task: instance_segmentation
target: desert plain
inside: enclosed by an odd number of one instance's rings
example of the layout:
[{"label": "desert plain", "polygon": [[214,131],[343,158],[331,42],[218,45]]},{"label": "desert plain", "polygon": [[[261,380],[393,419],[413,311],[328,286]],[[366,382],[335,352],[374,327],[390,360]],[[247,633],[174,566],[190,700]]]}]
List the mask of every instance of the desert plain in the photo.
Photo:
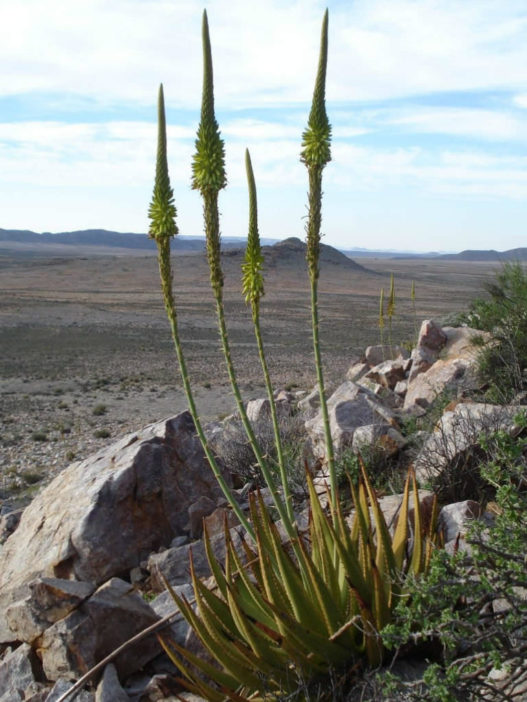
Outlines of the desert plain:
[{"label": "desert plain", "polygon": [[[71,461],[81,459],[122,435],[187,408],[160,291],[156,256],[138,252],[65,248],[55,251],[0,250],[0,503],[22,504]],[[321,268],[319,301],[325,377],[329,388],[342,380],[349,365],[367,345],[379,343],[379,295],[382,287],[387,295],[392,272],[395,280],[396,303],[392,324],[392,343],[412,344],[419,322],[430,317],[447,323],[469,307],[470,301],[483,293],[483,283],[491,278],[497,264],[433,259],[358,258],[359,267],[340,255],[328,258]],[[262,302],[262,326],[273,383],[277,389],[310,390],[315,382],[311,336],[309,287],[302,251],[294,246],[270,251],[266,258],[265,296]],[[202,418],[212,420],[233,412],[234,404],[219,347],[214,305],[204,253],[191,253],[174,256],[174,283],[181,337]],[[245,399],[265,395],[249,312],[240,294],[241,251],[232,250],[223,255],[226,309],[234,362]],[[415,315],[410,293],[415,280]],[[388,342],[388,319],[383,334]]]}]

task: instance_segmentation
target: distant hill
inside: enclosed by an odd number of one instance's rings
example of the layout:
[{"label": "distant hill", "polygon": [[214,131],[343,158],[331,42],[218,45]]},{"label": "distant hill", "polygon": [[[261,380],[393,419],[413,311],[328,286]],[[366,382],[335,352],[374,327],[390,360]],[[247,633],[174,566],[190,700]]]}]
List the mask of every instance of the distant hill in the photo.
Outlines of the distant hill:
[{"label": "distant hill", "polygon": [[[48,245],[84,246],[117,248],[150,251],[156,251],[156,243],[144,233],[123,233],[101,229],[94,229],[55,233],[38,233],[27,230],[10,230],[0,229],[0,242],[9,242],[42,248]],[[191,236],[179,235],[173,238],[173,249],[177,251],[202,251],[205,247],[205,241],[203,236]],[[222,237],[222,243],[225,248],[244,246],[244,239],[235,237]],[[270,238],[267,242],[274,242]]]},{"label": "distant hill", "polygon": [[[276,243],[271,246],[263,246],[262,251],[264,255],[266,267],[271,268],[278,268],[282,267],[293,268],[297,267],[305,269],[306,265],[306,244],[297,237],[291,237]],[[320,262],[322,266],[335,265],[359,272],[363,272],[372,273],[368,269],[357,263],[340,251],[330,245],[320,244]],[[224,251],[224,256],[231,258],[237,257],[242,258],[244,254],[244,250],[240,248]]]},{"label": "distant hill", "polygon": [[455,260],[475,262],[491,262],[520,261],[527,261],[527,248],[517,248],[501,252],[494,250],[465,250],[456,254],[446,254],[436,257],[441,260]]}]

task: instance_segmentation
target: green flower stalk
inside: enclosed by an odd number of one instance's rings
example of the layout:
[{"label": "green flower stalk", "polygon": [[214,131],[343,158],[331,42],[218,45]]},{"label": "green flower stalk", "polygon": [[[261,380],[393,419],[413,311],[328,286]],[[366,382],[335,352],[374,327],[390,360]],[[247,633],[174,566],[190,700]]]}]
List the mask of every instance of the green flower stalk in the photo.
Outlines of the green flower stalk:
[{"label": "green flower stalk", "polygon": [[170,324],[173,341],[179,365],[184,389],[189,407],[199,439],[215,477],[227,500],[240,521],[249,534],[254,535],[254,531],[239,506],[223,477],[212,452],[209,447],[203,430],[194,399],[179,335],[177,313],[174,299],[172,281],[173,277],[170,254],[170,239],[178,233],[173,192],[170,183],[167,159],[166,128],[163,85],[159,87],[158,106],[158,140],[155,184],[148,214],[151,222],[149,232],[150,237],[155,240],[158,248],[158,259],[162,289],[165,307]]},{"label": "green flower stalk", "polygon": [[320,345],[318,309],[318,292],[322,191],[322,175],[324,167],[331,159],[330,143],[331,139],[331,129],[325,108],[325,90],[328,42],[328,12],[326,9],[322,26],[319,61],[311,109],[308,120],[308,124],[303,134],[301,161],[307,166],[309,182],[307,234],[307,248],[306,255],[310,280],[313,343],[316,369],[326,446],[327,461],[333,505],[337,504],[337,486],[334,453],[325,393]]},{"label": "green flower stalk", "polygon": [[412,304],[413,311],[414,325],[414,343],[417,344],[417,337],[418,339],[417,330],[417,324],[416,303],[416,299],[415,280],[412,280],[411,293],[410,295]]},{"label": "green flower stalk", "polygon": [[381,288],[379,303],[379,315],[378,324],[380,332],[380,341],[382,349],[383,357],[384,359],[384,328],[385,324],[384,313],[384,288]]},{"label": "green flower stalk", "polygon": [[390,282],[390,290],[387,303],[388,328],[389,338],[390,352],[393,358],[392,330],[392,319],[395,312],[395,295],[394,276],[392,272]]},{"label": "green flower stalk", "polygon": [[218,203],[218,192],[226,186],[224,159],[224,148],[214,110],[213,69],[207,14],[204,10],[202,28],[203,56],[204,66],[201,117],[196,140],[196,152],[193,158],[192,171],[192,188],[200,191],[203,201],[207,254],[210,272],[211,285],[214,293],[220,338],[231,386],[241,420],[249,442],[270,491],[279,514],[285,525],[291,538],[294,538],[294,530],[271,473],[263,457],[250,422],[248,418],[236,378],[234,366],[232,360],[225,318],[223,295],[223,273],[221,265],[220,237]]},{"label": "green flower stalk", "polygon": [[256,187],[249,150],[247,149],[245,155],[249,197],[249,218],[248,239],[244,262],[242,266],[242,290],[246,303],[250,305],[257,346],[265,382],[269,402],[279,469],[288,517],[293,524],[294,514],[291,502],[291,495],[288,484],[282,444],[275,401],[263,344],[260,322],[260,300],[264,293],[264,283],[262,270],[264,261],[260,241],[258,229],[257,196]]}]

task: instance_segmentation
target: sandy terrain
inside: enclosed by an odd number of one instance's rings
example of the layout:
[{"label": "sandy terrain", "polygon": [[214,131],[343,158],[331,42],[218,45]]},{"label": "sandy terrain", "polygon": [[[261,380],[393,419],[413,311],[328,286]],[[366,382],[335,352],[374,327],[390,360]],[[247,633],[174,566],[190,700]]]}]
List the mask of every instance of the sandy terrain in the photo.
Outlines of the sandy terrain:
[{"label": "sandy terrain", "polygon": [[[23,252],[0,253],[0,500],[26,497],[74,458],[82,458],[116,436],[186,408],[182,393],[158,282],[157,264],[154,256],[64,256],[26,256]],[[441,318],[465,309],[493,268],[488,264],[412,260],[360,259],[369,272],[356,271],[341,265],[328,264],[321,270],[320,301],[325,371],[329,384],[341,379],[353,357],[369,344],[378,342],[378,299],[381,286],[388,290],[391,271],[395,276],[397,298],[392,341],[411,341],[414,336],[414,319],[410,297],[411,282],[415,279],[417,318]],[[217,342],[216,326],[206,264],[202,254],[187,254],[175,258],[175,284],[181,332],[199,406],[205,419],[230,414],[233,404]],[[303,261],[292,258],[285,266],[275,262],[268,267],[262,313],[262,324],[274,383],[278,387],[309,389],[314,383],[310,330],[309,292]],[[257,397],[264,394],[249,316],[239,292],[239,255],[232,253],[224,257],[226,278],[225,297],[234,360],[245,397]]]}]

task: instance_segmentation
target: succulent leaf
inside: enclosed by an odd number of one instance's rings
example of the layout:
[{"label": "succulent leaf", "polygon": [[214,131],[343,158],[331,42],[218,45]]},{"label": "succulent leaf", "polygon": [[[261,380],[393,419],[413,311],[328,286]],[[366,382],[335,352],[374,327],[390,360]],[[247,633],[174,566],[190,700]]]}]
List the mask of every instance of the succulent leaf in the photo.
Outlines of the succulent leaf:
[{"label": "succulent leaf", "polygon": [[150,237],[159,240],[164,237],[170,237],[175,235],[179,232],[175,221],[176,215],[173,192],[170,183],[168,168],[167,157],[166,124],[163,87],[161,83],[159,88],[158,101],[158,136],[156,170],[155,183],[151,202],[149,208],[148,215],[151,222],[149,230]]}]

